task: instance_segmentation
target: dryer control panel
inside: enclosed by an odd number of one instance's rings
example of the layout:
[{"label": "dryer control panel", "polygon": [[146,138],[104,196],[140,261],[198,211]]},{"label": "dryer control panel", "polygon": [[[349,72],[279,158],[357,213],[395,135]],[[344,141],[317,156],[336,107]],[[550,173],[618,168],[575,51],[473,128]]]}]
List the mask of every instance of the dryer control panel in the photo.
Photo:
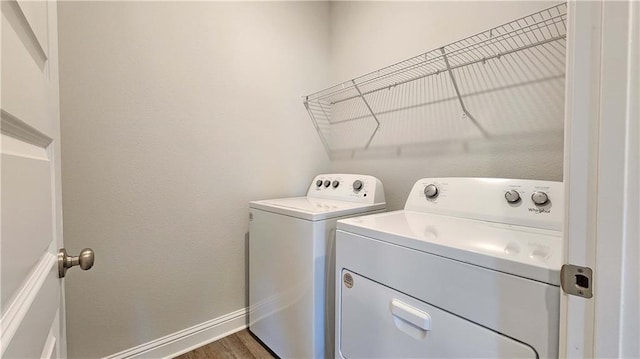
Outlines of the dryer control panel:
[{"label": "dryer control panel", "polygon": [[425,212],[500,223],[555,230],[562,230],[562,226],[564,214],[564,194],[562,182],[534,180],[504,179],[489,178],[423,178],[415,183],[405,205],[405,210]]},{"label": "dryer control panel", "polygon": [[375,177],[367,175],[347,174],[322,174],[315,177],[312,182],[307,193],[307,197],[330,199],[370,204],[379,203],[384,203],[385,201],[383,186],[380,180]]}]

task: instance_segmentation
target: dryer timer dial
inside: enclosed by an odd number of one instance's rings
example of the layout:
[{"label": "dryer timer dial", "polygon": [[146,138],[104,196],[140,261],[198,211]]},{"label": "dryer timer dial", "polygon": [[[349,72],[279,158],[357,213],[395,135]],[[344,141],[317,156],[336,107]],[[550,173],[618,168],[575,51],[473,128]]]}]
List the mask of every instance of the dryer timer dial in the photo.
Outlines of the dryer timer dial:
[{"label": "dryer timer dial", "polygon": [[520,196],[519,192],[515,190],[510,190],[506,192],[505,193],[505,199],[510,203],[515,203],[519,202],[521,197]]},{"label": "dryer timer dial", "polygon": [[545,192],[539,191],[537,191],[532,194],[531,198],[534,203],[539,206],[547,204],[549,200],[548,196]]}]

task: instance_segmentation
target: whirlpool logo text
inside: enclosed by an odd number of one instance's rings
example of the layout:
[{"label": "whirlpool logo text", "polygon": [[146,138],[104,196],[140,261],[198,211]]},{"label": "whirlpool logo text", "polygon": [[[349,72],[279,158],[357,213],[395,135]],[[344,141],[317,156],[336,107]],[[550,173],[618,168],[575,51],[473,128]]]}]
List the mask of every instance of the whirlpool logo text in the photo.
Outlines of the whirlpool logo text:
[{"label": "whirlpool logo text", "polygon": [[533,212],[537,214],[548,213],[550,213],[550,209],[538,208],[528,208],[529,212]]}]

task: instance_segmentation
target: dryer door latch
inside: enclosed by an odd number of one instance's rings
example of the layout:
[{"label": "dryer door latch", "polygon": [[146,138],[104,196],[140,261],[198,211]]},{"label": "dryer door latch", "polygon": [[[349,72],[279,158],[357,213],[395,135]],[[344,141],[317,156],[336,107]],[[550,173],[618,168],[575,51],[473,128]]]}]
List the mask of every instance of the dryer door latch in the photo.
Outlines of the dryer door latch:
[{"label": "dryer door latch", "polygon": [[593,298],[593,272],[591,268],[578,266],[570,264],[566,264],[562,266],[560,275],[561,279],[561,286],[564,292],[568,294],[586,298]]}]

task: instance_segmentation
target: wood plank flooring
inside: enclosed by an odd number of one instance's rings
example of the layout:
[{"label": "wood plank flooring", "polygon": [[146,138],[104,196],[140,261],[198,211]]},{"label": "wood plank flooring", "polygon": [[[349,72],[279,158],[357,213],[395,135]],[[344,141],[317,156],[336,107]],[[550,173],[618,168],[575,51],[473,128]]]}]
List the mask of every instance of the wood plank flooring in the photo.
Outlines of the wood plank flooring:
[{"label": "wood plank flooring", "polygon": [[173,359],[269,359],[276,358],[253,337],[246,329],[194,350],[181,355]]}]

